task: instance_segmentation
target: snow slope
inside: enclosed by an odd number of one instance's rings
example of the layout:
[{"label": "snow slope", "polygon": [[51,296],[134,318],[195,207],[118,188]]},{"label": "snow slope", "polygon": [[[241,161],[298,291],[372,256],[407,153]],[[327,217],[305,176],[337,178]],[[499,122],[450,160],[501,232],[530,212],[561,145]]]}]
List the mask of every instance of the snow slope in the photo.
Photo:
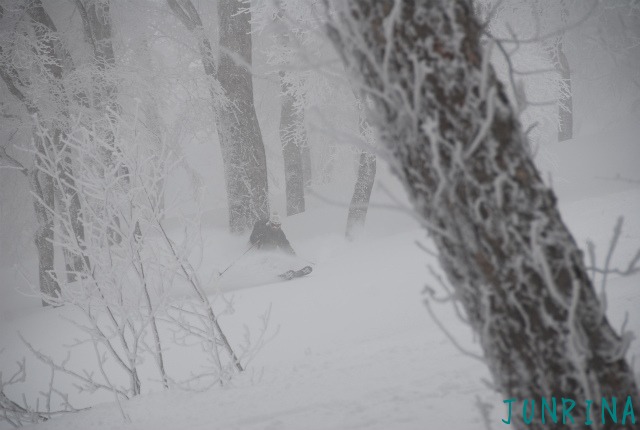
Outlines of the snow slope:
[{"label": "snow slope", "polygon": [[[501,398],[481,381],[489,376],[484,364],[458,350],[430,318],[422,301],[425,282],[438,287],[425,266],[437,263],[414,243],[423,240],[425,235],[405,212],[377,208],[376,203],[389,203],[377,187],[365,237],[352,245],[342,239],[346,210],[340,207],[331,207],[312,197],[308,212],[284,220],[283,226],[299,255],[316,263],[311,276],[287,282],[276,282],[273,277],[260,278],[262,271],[250,272],[258,256],[239,261],[218,283],[228,299],[233,298],[235,313],[220,320],[230,339],[236,344],[242,340],[244,323],[257,328],[258,317],[270,308],[269,332],[273,337],[250,364],[246,372],[236,377],[230,386],[201,393],[173,390],[164,392],[152,381],[144,395],[122,405],[131,422],[124,424],[117,407],[108,395],[91,399],[88,403],[100,403],[84,413],[64,416],[36,426],[40,429],[259,429],[467,429],[484,428],[478,400],[489,405],[492,428],[501,428],[505,410]],[[583,187],[558,189],[562,213],[580,245],[591,239],[596,244],[598,259],[601,265],[618,215],[625,216],[624,231],[612,265],[624,266],[640,244],[640,185],[610,180],[605,190],[593,186],[592,169],[566,167],[565,174],[578,184],[583,177]],[[73,318],[73,310],[61,308],[34,311],[2,322],[0,333],[1,369],[10,369],[14,361],[26,353],[15,335],[17,330],[36,345],[65,358],[60,344],[73,339],[73,328],[59,317]],[[640,275],[629,278],[611,277],[607,289],[609,299],[608,316],[616,328],[622,325],[626,311],[630,312],[627,328],[640,334]],[[203,279],[212,279],[246,248],[246,241],[226,235],[214,224],[204,231],[206,253],[199,262]],[[446,304],[433,307],[456,339],[470,351],[479,352],[470,333]],[[26,388],[47,385],[47,373],[33,365]],[[167,364],[168,372],[183,373],[190,357],[173,354]],[[556,169],[574,165],[575,150],[553,154]],[[398,193],[398,185],[381,166],[378,180]],[[617,163],[601,163],[601,175],[615,176]],[[640,356],[640,346],[636,340],[629,352],[629,358]],[[79,355],[78,362],[90,367],[92,357]],[[620,138],[622,149],[629,140]]]}]

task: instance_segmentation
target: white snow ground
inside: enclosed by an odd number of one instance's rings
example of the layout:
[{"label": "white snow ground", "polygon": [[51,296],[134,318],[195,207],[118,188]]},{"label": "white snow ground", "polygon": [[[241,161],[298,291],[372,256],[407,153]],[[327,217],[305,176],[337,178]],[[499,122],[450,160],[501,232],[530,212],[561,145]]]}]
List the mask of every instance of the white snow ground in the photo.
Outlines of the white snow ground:
[{"label": "white snow ground", "polygon": [[[39,430],[104,429],[293,429],[484,429],[477,398],[491,407],[490,428],[501,428],[505,410],[501,396],[489,390],[481,380],[489,377],[485,365],[458,351],[430,318],[421,300],[424,283],[434,283],[425,266],[436,262],[414,244],[426,236],[404,211],[371,208],[364,239],[350,245],[342,239],[346,210],[311,199],[310,211],[284,220],[284,228],[299,255],[316,263],[311,276],[283,283],[254,269],[261,258],[249,256],[230,269],[220,283],[228,298],[233,297],[235,313],[220,320],[230,339],[236,344],[242,341],[243,324],[259,328],[258,317],[271,307],[270,333],[275,335],[250,364],[246,372],[236,377],[230,386],[201,393],[172,390],[164,393],[156,382],[147,383],[150,392],[121,405],[132,422],[124,423],[117,407],[108,395],[85,400],[86,404],[101,402],[85,412],[64,416],[36,426]],[[581,246],[589,239],[595,242],[600,265],[603,260],[617,216],[625,216],[624,231],[612,265],[624,266],[640,244],[640,183],[599,179],[618,175],[640,181],[637,166],[640,161],[639,126],[606,135],[606,148],[597,135],[546,148],[540,165],[543,171],[551,171],[564,218]],[[40,309],[34,301],[30,309],[2,317],[0,335],[0,370],[9,374],[15,361],[27,353],[16,336],[18,330],[37,347],[64,359],[65,354],[61,344],[73,341],[74,329],[60,317],[73,318],[72,309]],[[623,324],[625,311],[629,311],[628,329],[640,334],[640,275],[629,278],[611,277],[608,285],[609,319],[617,328]],[[228,265],[246,246],[245,241],[230,237],[214,225],[205,230],[206,252],[200,265],[203,279]],[[468,329],[460,323],[446,305],[435,305],[438,315],[465,348],[478,352]],[[48,373],[28,359],[29,372],[24,391],[48,385]],[[174,354],[167,362],[167,371],[186,375],[189,357]],[[378,179],[400,195],[398,185],[381,166]],[[72,359],[89,366],[94,358],[79,351]],[[628,358],[640,356],[640,343],[633,342]],[[389,203],[378,187],[373,201]],[[158,379],[153,373],[142,377]]]}]

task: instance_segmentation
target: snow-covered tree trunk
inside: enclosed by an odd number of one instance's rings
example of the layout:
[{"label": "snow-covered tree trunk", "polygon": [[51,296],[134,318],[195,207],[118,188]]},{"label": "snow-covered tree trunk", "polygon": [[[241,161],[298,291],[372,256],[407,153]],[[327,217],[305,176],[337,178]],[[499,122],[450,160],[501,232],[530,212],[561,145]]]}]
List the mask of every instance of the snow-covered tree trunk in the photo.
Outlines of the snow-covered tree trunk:
[{"label": "snow-covered tree trunk", "polygon": [[[369,202],[375,178],[376,170],[376,157],[375,153],[362,150],[360,154],[357,176],[354,190],[349,209],[345,235],[348,240],[355,240],[359,235],[364,227],[368,210]],[[365,113],[361,101],[358,99],[358,105],[360,112],[359,128],[360,136],[371,145],[370,132],[370,127],[364,117]]]},{"label": "snow-covered tree trunk", "polygon": [[552,58],[554,66],[560,75],[565,86],[563,93],[559,100],[559,121],[558,140],[559,142],[572,139],[573,135],[573,102],[571,84],[571,74],[568,60],[564,52],[563,47],[562,40],[558,40],[552,50]]},{"label": "snow-covered tree trunk", "polygon": [[[306,182],[311,177],[305,175],[305,164],[303,160],[303,148],[306,149],[305,157],[309,156],[307,135],[304,123],[303,108],[296,105],[296,96],[289,80],[290,76],[285,67],[279,72],[281,88],[281,112],[279,130],[283,153],[286,194],[286,208],[288,217],[305,211],[305,198],[304,193]],[[278,9],[277,20],[277,38],[281,49],[290,50],[291,36],[284,19],[285,13],[281,3],[277,2]],[[283,65],[290,66],[290,59],[286,59]]]},{"label": "snow-covered tree trunk", "polygon": [[[114,160],[119,157],[114,153],[119,150],[115,142],[115,131],[118,127],[117,123],[121,117],[122,109],[118,99],[118,80],[116,74],[116,64],[115,51],[113,45],[113,30],[110,0],[74,0],[82,21],[85,38],[92,48],[95,71],[93,78],[93,106],[99,115],[108,118],[108,123],[100,127],[99,134],[112,144],[113,150],[107,148],[103,149],[106,165],[111,168],[116,167]],[[129,167],[125,163],[117,166],[123,187],[128,188],[131,182]],[[110,235],[113,241],[118,243],[121,239],[121,235],[114,230]],[[140,226],[136,220],[135,225],[135,231],[138,238],[142,237]],[[116,226],[121,225],[117,216],[115,222]]]},{"label": "snow-covered tree trunk", "polygon": [[[34,240],[38,255],[39,288],[42,295],[42,302],[43,306],[49,305],[46,298],[55,298],[59,297],[61,290],[57,280],[53,277],[54,271],[54,218],[51,210],[55,210],[55,205],[54,188],[52,179],[46,175],[40,174],[39,169],[33,169],[33,171],[29,174],[31,189],[34,194],[34,208],[38,225]],[[45,151],[43,146],[44,144],[39,138],[36,142],[36,148],[41,154]],[[37,159],[35,163],[40,163]]]},{"label": "snow-covered tree trunk", "polygon": [[305,211],[304,181],[304,173],[301,149],[306,142],[306,134],[304,128],[303,120],[299,111],[295,105],[295,99],[290,90],[290,86],[286,81],[285,72],[281,72],[281,114],[279,130],[283,151],[284,166],[286,193],[286,205],[287,215],[294,215]]},{"label": "snow-covered tree trunk", "polygon": [[[66,95],[67,91],[64,84],[63,67],[74,68],[70,55],[61,45],[57,28],[39,0],[34,0],[27,10],[34,23],[35,34],[43,48],[40,54],[43,58],[52,93],[58,93],[62,95],[57,107],[57,117],[49,119],[55,129],[50,134],[52,138],[39,136],[35,139],[49,141],[63,156],[57,163],[57,169],[61,179],[62,189],[56,190],[58,201],[56,205],[59,211],[68,211],[74,236],[81,245],[84,240],[84,227],[81,212],[81,206],[74,179],[72,155],[69,149],[61,144],[69,124],[69,110],[71,101]],[[70,255],[65,248],[64,252],[68,281],[74,281],[79,273],[85,269],[84,264],[89,262],[76,255]],[[46,154],[40,152],[39,156],[47,158]]]},{"label": "snow-covered tree trunk", "polygon": [[240,233],[252,228],[256,219],[269,217],[269,209],[266,157],[261,133],[254,105],[252,75],[250,68],[252,63],[252,48],[250,14],[246,9],[246,4],[240,0],[218,0],[218,7],[220,56],[217,74],[218,80],[231,104],[230,108],[220,110],[218,124],[226,177],[231,231]]},{"label": "snow-covered tree trunk", "polygon": [[[572,139],[573,135],[573,101],[571,83],[571,73],[569,63],[563,48],[564,31],[553,42],[551,49],[551,57],[555,68],[562,78],[565,88],[559,100],[559,121],[558,140],[559,142]],[[568,7],[565,1],[561,0],[560,4],[561,8],[560,16],[562,24],[565,28],[568,24],[568,18],[569,12]]]},{"label": "snow-covered tree trunk", "polygon": [[250,13],[246,10],[246,6],[241,0],[219,0],[218,5],[220,58],[217,68],[210,39],[206,36],[200,15],[190,0],[167,0],[168,4],[178,19],[195,35],[197,39],[205,73],[219,82],[230,105],[223,108],[216,98],[215,82],[211,83],[210,92],[213,102],[225,173],[225,179],[228,203],[230,230],[235,233],[241,233],[250,229],[258,218],[268,217],[269,211],[267,172],[265,151],[254,105],[252,76],[251,72],[252,52]]},{"label": "snow-covered tree trunk", "polygon": [[348,214],[346,229],[346,239],[353,240],[357,238],[364,226],[368,209],[370,196],[373,188],[376,170],[376,158],[375,154],[363,150],[360,154],[358,172],[354,192],[351,201]]},{"label": "snow-covered tree trunk", "polygon": [[[311,150],[307,137],[301,143],[301,152],[303,172],[304,184],[305,188],[310,187],[313,179],[312,172]],[[303,112],[300,112],[300,116],[304,115]],[[301,123],[303,120],[301,117]]]},{"label": "snow-covered tree trunk", "polygon": [[[439,253],[442,266],[479,339],[496,387],[508,398],[527,399],[566,397],[579,400],[572,415],[585,417],[585,398],[594,400],[593,410],[600,410],[600,398],[639,396],[631,369],[625,359],[630,336],[619,336],[609,323],[587,273],[582,254],[560,216],[553,192],[543,183],[525,148],[525,140],[516,116],[479,43],[481,28],[474,15],[471,0],[354,0],[335,3],[337,17],[326,28],[348,69],[374,102],[368,113],[371,124],[377,127],[380,140],[392,156],[392,169],[404,184]],[[515,421],[515,428],[558,428],[559,424],[542,425],[538,414],[530,426]],[[630,421],[615,428],[632,428]]]},{"label": "snow-covered tree trunk", "polygon": [[[25,10],[32,22],[35,38],[32,45],[37,47],[33,52],[37,54],[43,66],[34,76],[25,77],[8,62],[0,66],[2,78],[12,95],[22,103],[32,122],[35,162],[36,170],[54,148],[64,156],[56,160],[56,167],[62,180],[62,187],[56,187],[51,178],[34,170],[29,174],[31,187],[34,197],[34,207],[38,224],[35,241],[38,252],[40,289],[44,297],[57,297],[60,292],[60,286],[52,276],[54,268],[54,218],[52,211],[68,211],[72,220],[71,225],[77,239],[81,244],[84,238],[84,228],[82,224],[80,203],[76,191],[72,171],[71,155],[68,148],[62,147],[60,143],[69,119],[69,100],[63,81],[63,63],[70,63],[70,57],[61,44],[55,25],[39,0],[33,0]],[[29,88],[35,81],[46,82],[50,96],[55,100],[54,111],[41,112],[37,102],[32,99],[34,91]],[[72,281],[82,269],[84,262],[79,256],[65,254],[67,271]],[[38,130],[43,127],[52,129],[48,136],[43,136]],[[0,17],[5,12],[0,6]],[[60,198],[65,195],[64,203]]]},{"label": "snow-covered tree trunk", "polygon": [[98,73],[94,73],[94,95],[93,102],[96,108],[107,114],[112,122],[119,111],[119,107],[116,100],[117,94],[117,87],[113,78],[107,73],[116,65],[113,45],[112,22],[110,8],[110,0],[75,0],[82,22],[86,41],[92,48],[95,66]]}]

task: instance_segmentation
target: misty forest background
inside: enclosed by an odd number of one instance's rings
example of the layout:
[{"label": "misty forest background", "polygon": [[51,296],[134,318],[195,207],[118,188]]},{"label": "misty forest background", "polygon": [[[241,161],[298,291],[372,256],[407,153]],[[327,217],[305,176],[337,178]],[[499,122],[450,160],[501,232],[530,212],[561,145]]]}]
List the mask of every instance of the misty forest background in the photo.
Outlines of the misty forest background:
[{"label": "misty forest background", "polygon": [[[401,372],[381,383],[390,393],[402,374],[428,385],[423,378],[476,358],[483,365],[461,371],[460,385],[440,392],[472,403],[459,418],[491,429],[503,415],[499,399],[492,413],[485,395],[519,399],[558,396],[593,398],[638,396],[633,337],[640,323],[634,315],[628,325],[622,303],[637,303],[640,189],[640,3],[634,0],[318,1],[288,0],[0,0],[0,429],[44,422],[51,427],[103,423],[158,428],[144,418],[185,400],[177,393],[135,404],[151,392],[211,393],[228,412],[226,424],[248,429],[267,421],[246,422],[241,391],[250,399],[267,397],[287,380],[301,382],[280,364],[290,359],[316,370],[330,365],[316,360],[310,345],[338,327],[360,327],[359,342],[379,338],[369,321],[415,314],[417,331],[398,346],[408,331],[384,339],[404,351],[379,361],[362,346],[325,359],[334,363],[385,363]],[[298,256],[258,255],[246,243],[255,222],[277,212]],[[400,420],[402,407],[413,403],[399,395],[381,419],[372,407],[358,424],[370,428],[427,428],[423,415]],[[341,428],[341,420],[311,413],[313,401],[293,428]],[[441,335],[457,357],[421,364],[434,340]],[[313,274],[282,284],[276,274],[311,264]],[[163,421],[167,428],[200,428],[205,422],[184,424],[195,409]],[[599,237],[593,244],[574,239],[564,221],[570,224]],[[598,209],[619,220],[607,225],[594,215]],[[537,415],[531,425],[515,420],[516,428],[544,428]],[[261,413],[288,416],[269,401]],[[624,285],[608,299],[606,287],[611,282]],[[318,312],[299,308],[306,299],[317,304]],[[188,403],[205,406],[212,397],[194,397]],[[373,388],[364,385],[352,397],[364,398]],[[433,307],[447,307],[448,316],[437,318]],[[289,338],[286,329],[300,325],[300,334]],[[293,311],[279,313],[275,302]]]}]

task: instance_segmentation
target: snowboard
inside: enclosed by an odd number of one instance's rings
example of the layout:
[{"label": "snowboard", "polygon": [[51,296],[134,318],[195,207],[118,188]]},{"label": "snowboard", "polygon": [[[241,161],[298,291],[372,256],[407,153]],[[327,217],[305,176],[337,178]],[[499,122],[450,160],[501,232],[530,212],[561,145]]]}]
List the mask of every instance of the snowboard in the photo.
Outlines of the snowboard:
[{"label": "snowboard", "polygon": [[279,275],[280,278],[284,280],[289,280],[300,277],[304,276],[312,272],[312,267],[310,266],[306,266],[299,270],[289,270]]}]

